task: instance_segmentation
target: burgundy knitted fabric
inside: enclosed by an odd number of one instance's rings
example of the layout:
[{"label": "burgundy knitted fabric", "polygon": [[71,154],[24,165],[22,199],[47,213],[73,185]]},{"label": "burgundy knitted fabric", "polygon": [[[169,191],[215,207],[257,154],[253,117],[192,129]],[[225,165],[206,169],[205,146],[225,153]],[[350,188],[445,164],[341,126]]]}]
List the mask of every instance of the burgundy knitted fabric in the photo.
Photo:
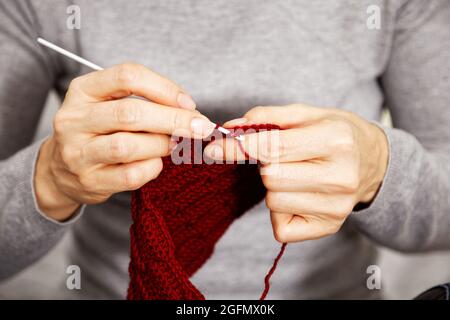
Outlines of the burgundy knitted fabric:
[{"label": "burgundy knitted fabric", "polygon": [[[201,300],[205,297],[188,279],[203,265],[212,254],[215,244],[234,220],[263,199],[266,191],[262,183],[256,164],[187,164],[175,165],[169,156],[163,160],[164,167],[159,177],[133,193],[131,202],[133,223],[130,229],[131,243],[131,259],[129,267],[130,281],[128,292],[128,299],[140,299]],[[269,125],[250,126],[257,131],[264,130],[279,129],[279,126]],[[201,153],[205,143],[202,144],[194,152]],[[250,127],[238,127],[244,131]],[[194,141],[189,141],[194,150]]]}]

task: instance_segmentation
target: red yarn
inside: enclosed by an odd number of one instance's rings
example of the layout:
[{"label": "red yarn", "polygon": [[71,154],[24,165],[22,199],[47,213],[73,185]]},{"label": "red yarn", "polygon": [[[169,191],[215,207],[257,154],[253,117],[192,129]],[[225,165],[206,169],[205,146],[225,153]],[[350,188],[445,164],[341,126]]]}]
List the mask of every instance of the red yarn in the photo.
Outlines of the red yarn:
[{"label": "red yarn", "polygon": [[[213,252],[216,243],[234,220],[263,199],[266,191],[263,185],[256,164],[187,164],[175,165],[170,157],[165,157],[163,161],[164,168],[159,177],[133,193],[131,203],[133,224],[130,229],[130,263],[129,267],[130,281],[128,292],[128,299],[204,300],[204,296],[188,279],[206,262]],[[265,279],[265,288],[261,298],[265,298],[270,286],[269,281],[284,251],[285,243]],[[244,130],[250,128],[258,131],[280,128],[271,124],[234,128]],[[192,139],[189,144],[192,150],[183,149],[183,152],[191,151],[192,160],[195,154],[202,153],[202,148],[206,143],[199,147]]]},{"label": "red yarn", "polygon": [[264,291],[263,292],[260,298],[260,300],[265,300],[266,297],[270,289],[270,279],[273,274],[274,273],[279,262],[284,253],[287,243],[283,243],[281,247],[280,251],[275,259],[273,264],[271,268],[265,277],[264,281],[265,285]]}]

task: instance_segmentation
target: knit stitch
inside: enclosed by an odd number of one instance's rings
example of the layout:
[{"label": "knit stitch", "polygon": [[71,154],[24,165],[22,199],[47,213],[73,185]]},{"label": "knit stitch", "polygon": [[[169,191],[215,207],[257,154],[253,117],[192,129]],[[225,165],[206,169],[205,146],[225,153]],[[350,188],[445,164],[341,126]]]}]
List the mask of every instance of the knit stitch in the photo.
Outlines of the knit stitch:
[{"label": "knit stitch", "polygon": [[[129,267],[130,281],[128,292],[128,299],[140,299],[201,300],[205,299],[202,293],[188,280],[208,259],[212,254],[216,243],[234,220],[263,199],[266,193],[256,164],[221,164],[213,163],[187,164],[175,165],[170,156],[162,159],[164,168],[159,177],[133,193],[131,202],[133,223],[130,229],[131,245],[131,258]],[[257,131],[279,129],[276,125],[256,125],[236,128],[244,131],[251,127]],[[283,252],[281,252],[266,279],[266,286],[263,297],[268,293],[268,280]],[[195,148],[193,140],[189,140],[193,153],[204,151]],[[207,144],[203,141],[202,148]]]}]

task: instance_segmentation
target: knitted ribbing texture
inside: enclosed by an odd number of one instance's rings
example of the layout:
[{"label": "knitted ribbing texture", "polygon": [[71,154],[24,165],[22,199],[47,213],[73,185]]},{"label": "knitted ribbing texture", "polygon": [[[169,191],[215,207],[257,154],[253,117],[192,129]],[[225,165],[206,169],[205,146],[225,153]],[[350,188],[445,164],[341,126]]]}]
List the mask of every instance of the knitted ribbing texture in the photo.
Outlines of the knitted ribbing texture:
[{"label": "knitted ribbing texture", "polygon": [[[206,297],[188,280],[208,259],[213,252],[216,243],[234,220],[263,199],[266,193],[256,164],[204,164],[174,164],[170,156],[163,158],[163,169],[158,178],[148,183],[133,193],[131,205],[133,222],[130,231],[131,243],[129,272],[130,276],[128,299],[185,300],[201,300]],[[276,125],[256,125],[234,128],[243,131],[251,128],[257,131],[279,129]],[[190,140],[192,155],[202,151],[206,143],[200,144],[200,149],[195,147],[194,140]],[[265,296],[268,289],[268,276],[266,280]]]}]

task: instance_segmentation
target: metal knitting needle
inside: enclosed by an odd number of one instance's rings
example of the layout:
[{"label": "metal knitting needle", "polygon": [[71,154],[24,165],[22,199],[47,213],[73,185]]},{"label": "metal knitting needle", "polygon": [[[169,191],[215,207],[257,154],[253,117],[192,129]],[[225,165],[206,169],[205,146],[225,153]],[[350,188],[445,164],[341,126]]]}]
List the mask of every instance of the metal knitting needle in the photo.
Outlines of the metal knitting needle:
[{"label": "metal knitting needle", "polygon": [[103,70],[103,68],[85,59],[54,44],[44,39],[39,37],[37,40],[38,43],[63,55],[84,65],[96,71]]},{"label": "metal knitting needle", "polygon": [[[65,56],[96,71],[104,70],[104,68],[85,59],[69,51],[50,42],[40,37],[36,39],[38,43]],[[230,135],[231,131],[220,126],[216,125],[216,129],[226,135]],[[241,135],[232,137],[240,141],[242,141],[245,139]]]}]

